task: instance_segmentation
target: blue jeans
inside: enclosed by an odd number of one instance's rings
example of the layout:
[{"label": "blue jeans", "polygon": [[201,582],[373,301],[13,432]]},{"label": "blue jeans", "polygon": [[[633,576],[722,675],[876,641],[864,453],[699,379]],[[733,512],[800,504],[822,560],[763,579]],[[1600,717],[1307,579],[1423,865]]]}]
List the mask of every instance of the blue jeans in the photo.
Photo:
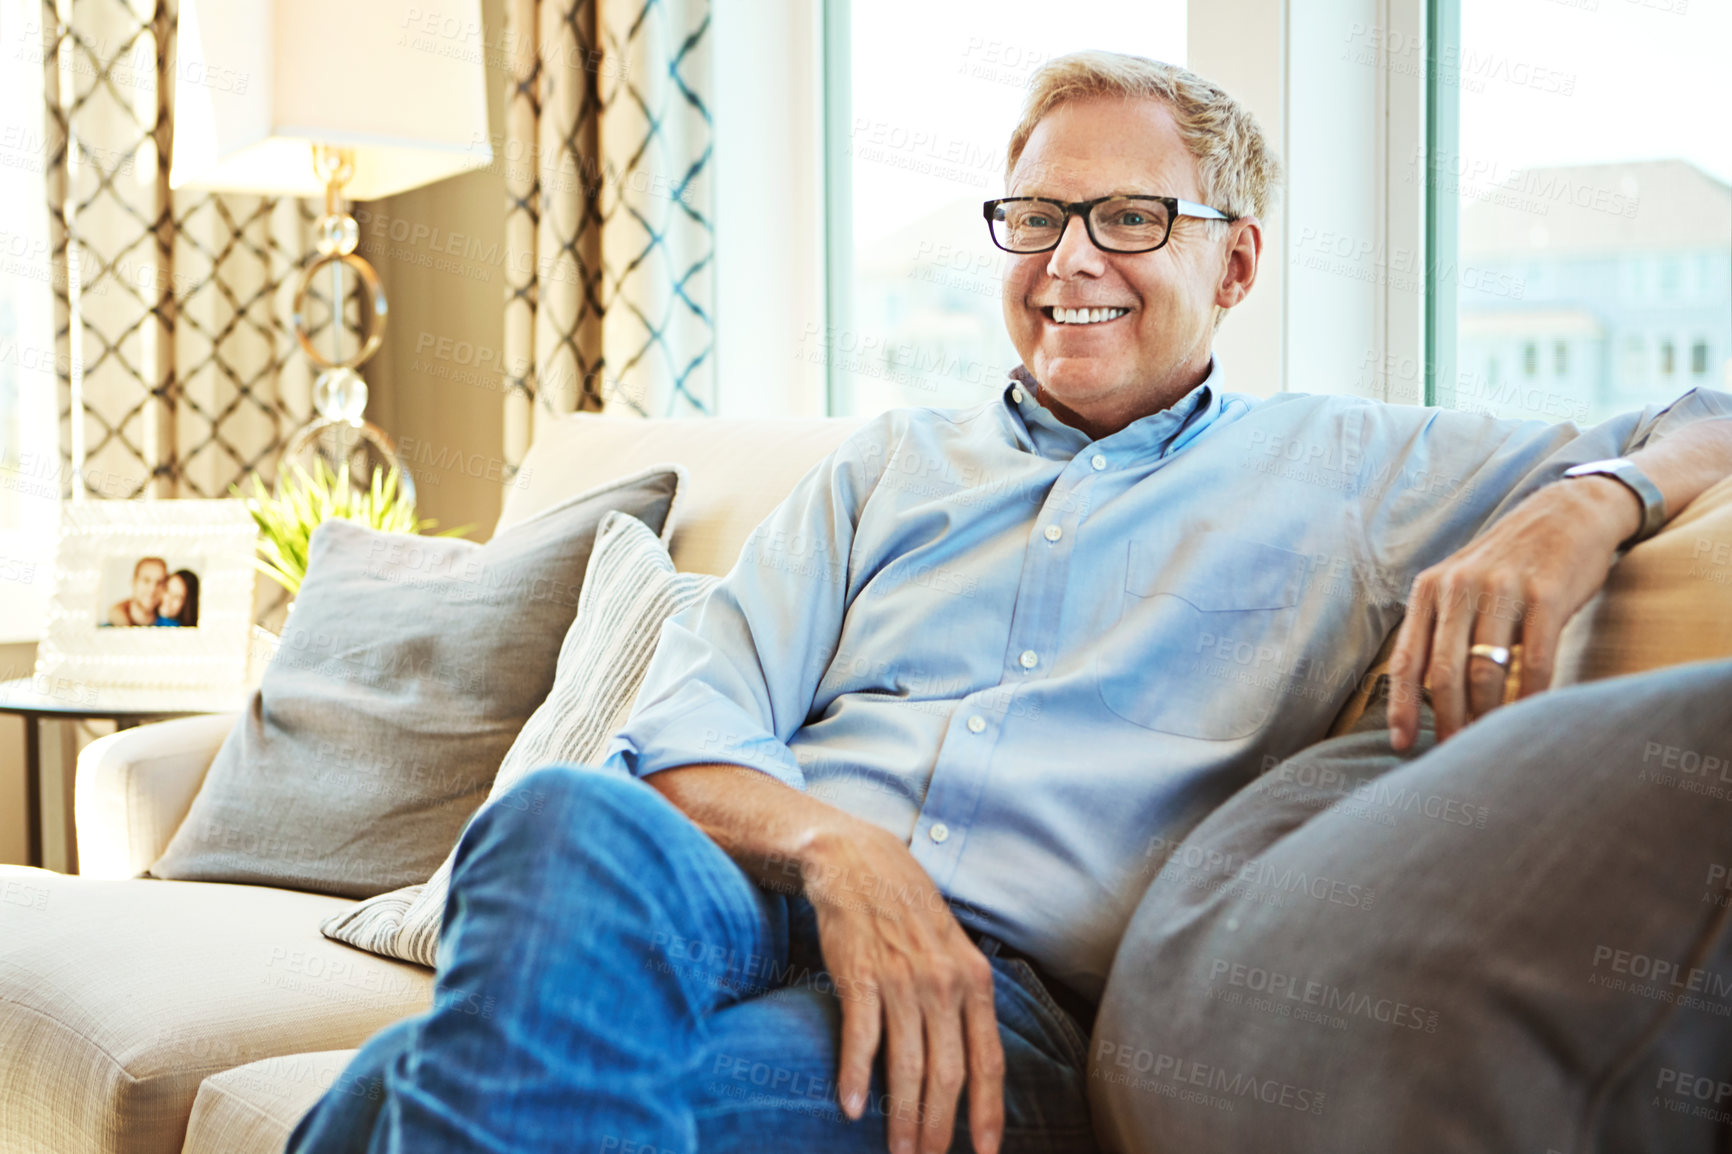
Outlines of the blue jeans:
[{"label": "blue jeans", "polygon": [[[434,1006],[427,1014],[390,1026],[366,1042],[335,1087],[301,1120],[287,1146],[288,1154],[580,1151],[626,1154],[702,1151],[881,1152],[887,1149],[885,1111],[917,1107],[889,1102],[880,1058],[864,1117],[850,1122],[836,1104],[841,1001],[822,963],[813,909],[804,898],[769,892],[753,882],[691,821],[644,783],[572,767],[551,767],[531,774],[477,815],[459,843],[440,946]],[[1086,1038],[1024,962],[993,956],[997,1016],[1006,1059],[1004,1152],[1085,1154],[1095,1149],[1086,1100]],[[950,1149],[970,1151],[965,1090]]]}]

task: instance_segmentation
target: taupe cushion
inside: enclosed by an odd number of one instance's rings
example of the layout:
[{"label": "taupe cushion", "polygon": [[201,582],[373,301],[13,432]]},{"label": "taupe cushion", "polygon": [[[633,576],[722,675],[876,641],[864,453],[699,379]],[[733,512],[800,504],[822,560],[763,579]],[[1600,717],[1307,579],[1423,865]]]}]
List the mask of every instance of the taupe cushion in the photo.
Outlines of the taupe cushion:
[{"label": "taupe cushion", "polygon": [[0,1154],[173,1154],[181,1149],[189,1114],[201,1081],[213,1073],[278,1055],[357,1047],[378,1029],[430,1007],[433,975],[418,967],[363,954],[318,935],[319,919],[350,904],[339,898],[252,886],[143,880],[96,880],[7,865],[0,868]]},{"label": "taupe cushion", "polygon": [[1558,686],[1601,679],[1691,662],[1732,656],[1732,480],[1719,482],[1678,513],[1658,535],[1630,550],[1612,570],[1603,589],[1574,616],[1561,635],[1554,681]]},{"label": "taupe cushion", "polygon": [[509,745],[552,686],[560,642],[573,619],[596,529],[607,512],[621,510],[662,531],[678,489],[678,469],[667,465],[573,497],[497,535],[483,547],[467,541],[382,533],[345,521],[326,522],[312,535],[307,576],[260,688],[219,752],[183,824],[149,873],[164,878],[262,883],[363,898],[428,879],[485,795]]},{"label": "taupe cushion", "polygon": [[202,1082],[193,1106],[182,1154],[280,1154],[298,1121],[342,1075],[357,1051],[347,1048],[268,1059],[213,1075]]},{"label": "taupe cushion", "polygon": [[[666,548],[643,523],[625,514],[611,514],[602,522],[583,587],[579,611],[562,644],[554,688],[524,727],[503,761],[489,797],[496,797],[534,770],[553,763],[593,764],[599,761],[610,738],[625,724],[666,619],[702,598],[718,579],[712,576],[676,573]],[[380,895],[327,919],[322,928],[326,935],[376,953],[433,966],[453,861],[449,855],[428,882]]]},{"label": "taupe cushion", "polygon": [[[1731,477],[1710,488],[1675,516],[1658,535],[1630,550],[1611,571],[1603,588],[1570,619],[1560,636],[1552,683],[1554,688],[1698,661],[1732,656],[1732,481]],[[1387,671],[1397,634],[1393,632],[1332,727],[1331,737],[1350,731],[1366,707],[1373,686]]]}]

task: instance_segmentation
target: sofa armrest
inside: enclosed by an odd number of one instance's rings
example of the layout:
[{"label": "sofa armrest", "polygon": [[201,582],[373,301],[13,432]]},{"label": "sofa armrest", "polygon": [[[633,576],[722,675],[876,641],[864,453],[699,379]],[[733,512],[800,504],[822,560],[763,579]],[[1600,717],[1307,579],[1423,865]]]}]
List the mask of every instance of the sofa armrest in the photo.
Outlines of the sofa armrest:
[{"label": "sofa armrest", "polygon": [[239,715],[227,713],[176,719],[121,731],[92,742],[79,755],[76,773],[74,812],[81,875],[109,878],[136,877],[160,856],[188,811],[215,756]]}]

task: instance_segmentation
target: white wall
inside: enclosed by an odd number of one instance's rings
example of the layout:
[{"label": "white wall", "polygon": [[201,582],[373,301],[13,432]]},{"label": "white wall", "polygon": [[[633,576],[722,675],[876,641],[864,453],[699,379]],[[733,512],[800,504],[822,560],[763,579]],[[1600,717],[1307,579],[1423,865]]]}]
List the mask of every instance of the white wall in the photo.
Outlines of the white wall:
[{"label": "white wall", "polygon": [[727,0],[712,11],[716,253],[716,349],[719,414],[726,416],[824,415],[826,369],[796,355],[825,324],[822,140],[821,7],[817,0]]},{"label": "white wall", "polygon": [[[1241,0],[1228,4],[1213,0],[1192,0],[1188,13],[1187,67],[1228,91],[1251,110],[1285,162],[1288,155],[1286,107],[1286,0]],[[1215,353],[1231,391],[1267,396],[1284,388],[1287,293],[1286,263],[1287,211],[1285,196],[1263,224],[1264,249],[1256,282],[1249,296],[1229,314],[1216,336]]]},{"label": "white wall", "polygon": [[1375,353],[1379,276],[1391,272],[1377,221],[1377,66],[1357,60],[1374,36],[1356,31],[1377,26],[1376,0],[1308,0],[1302,16],[1289,24],[1289,95],[1286,142],[1289,171],[1287,277],[1287,390],[1328,393],[1366,392],[1356,386],[1356,374]]}]

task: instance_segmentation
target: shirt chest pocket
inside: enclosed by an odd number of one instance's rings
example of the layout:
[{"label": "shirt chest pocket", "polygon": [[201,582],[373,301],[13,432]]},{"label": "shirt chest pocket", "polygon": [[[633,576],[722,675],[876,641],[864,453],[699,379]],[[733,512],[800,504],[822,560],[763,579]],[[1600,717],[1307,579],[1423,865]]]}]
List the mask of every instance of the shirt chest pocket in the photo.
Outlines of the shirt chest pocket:
[{"label": "shirt chest pocket", "polygon": [[1305,574],[1306,557],[1292,551],[1215,532],[1198,532],[1175,538],[1136,539],[1129,543],[1119,616],[1100,647],[1096,668],[1101,699],[1114,714],[1147,729],[1207,740],[1230,740],[1254,733],[1271,715],[1288,681],[1286,647],[1294,632]]}]

